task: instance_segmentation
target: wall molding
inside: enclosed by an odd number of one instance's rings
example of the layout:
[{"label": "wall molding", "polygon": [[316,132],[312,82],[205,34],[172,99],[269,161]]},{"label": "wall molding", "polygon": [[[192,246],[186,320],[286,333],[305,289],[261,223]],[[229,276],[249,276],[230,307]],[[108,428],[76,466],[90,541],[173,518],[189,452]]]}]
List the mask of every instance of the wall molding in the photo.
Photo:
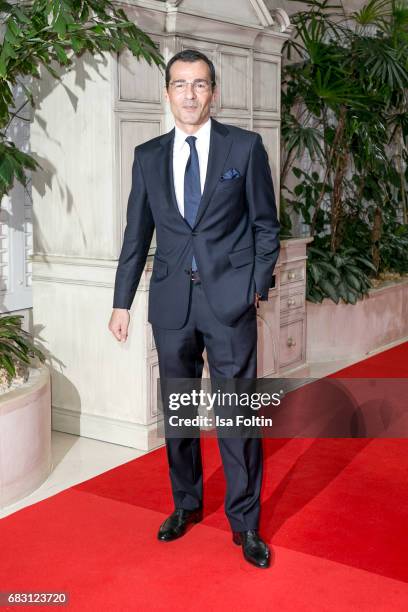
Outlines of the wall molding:
[{"label": "wall molding", "polygon": [[72,434],[130,447],[146,451],[149,451],[164,445],[164,439],[158,436],[158,421],[148,425],[136,423],[98,415],[94,415],[76,411],[71,409],[52,406],[52,429],[58,431]]}]

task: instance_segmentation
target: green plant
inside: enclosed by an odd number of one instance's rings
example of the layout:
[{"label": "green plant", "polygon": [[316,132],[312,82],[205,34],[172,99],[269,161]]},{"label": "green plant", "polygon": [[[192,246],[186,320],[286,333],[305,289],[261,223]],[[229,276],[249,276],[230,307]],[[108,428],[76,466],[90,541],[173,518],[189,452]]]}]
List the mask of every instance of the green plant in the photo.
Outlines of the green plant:
[{"label": "green plant", "polygon": [[[124,11],[108,0],[33,0],[29,2],[7,2],[0,0],[0,25],[4,31],[4,38],[0,47],[0,200],[11,189],[15,179],[26,184],[26,170],[34,170],[39,167],[33,157],[18,150],[8,136],[10,125],[28,103],[35,107],[35,100],[23,77],[37,78],[41,75],[38,68],[43,67],[56,79],[61,79],[56,68],[61,67],[69,70],[73,65],[73,60],[86,52],[92,55],[102,55],[108,52],[118,53],[127,47],[136,58],[164,67],[164,61],[153,40],[128,19]],[[19,108],[15,108],[13,90],[15,85],[21,85],[27,98]]]},{"label": "green plant", "polygon": [[408,260],[407,256],[408,250],[408,225],[394,224],[385,224],[383,231],[382,240],[379,246],[382,265],[380,272],[397,272],[401,274],[408,274]]},{"label": "green plant", "polygon": [[32,359],[37,358],[42,362],[46,360],[43,352],[34,345],[31,335],[21,328],[23,315],[8,315],[0,317],[0,371],[5,372],[9,382],[16,376],[16,367],[21,366],[26,367],[30,365]]},{"label": "green plant", "polygon": [[[294,166],[292,171],[298,182],[292,191],[287,186],[285,190],[288,195],[285,200],[286,202],[286,207],[291,207],[296,213],[300,215],[305,224],[311,226],[315,210],[316,202],[323,188],[325,194],[331,194],[332,188],[329,184],[325,184],[320,180],[318,172],[314,171],[310,173],[298,167]],[[319,208],[315,221],[315,235],[322,234],[329,220],[327,212],[323,208]]]},{"label": "green plant", "polygon": [[370,260],[362,256],[356,248],[346,248],[334,253],[329,250],[322,250],[316,247],[309,247],[307,265],[307,291],[306,296],[309,301],[320,303],[325,298],[329,298],[337,304],[341,299],[346,303],[355,304],[357,300],[367,294],[371,284],[367,273],[375,268]]},{"label": "green plant", "polygon": [[[387,268],[404,270],[408,268],[408,252],[397,246],[406,234],[403,226],[407,224],[408,134],[408,3],[404,0],[370,0],[358,11],[347,15],[341,3],[332,4],[329,0],[302,0],[308,10],[298,12],[292,20],[296,29],[296,36],[285,44],[286,60],[282,73],[282,137],[284,146],[281,183],[287,210],[300,215],[321,254],[308,250],[316,271],[319,256],[324,264],[334,265],[334,254],[353,256],[349,249],[356,249],[359,258],[352,265],[359,269],[361,290],[355,289],[357,297],[362,296],[370,274],[375,275]],[[322,295],[322,287],[314,279],[316,275],[309,280],[308,299]],[[319,278],[327,287],[326,296],[333,299],[336,294],[331,288],[338,276],[328,279],[321,274]],[[297,181],[294,189],[287,186],[289,174]],[[361,258],[372,263],[368,270]]]}]

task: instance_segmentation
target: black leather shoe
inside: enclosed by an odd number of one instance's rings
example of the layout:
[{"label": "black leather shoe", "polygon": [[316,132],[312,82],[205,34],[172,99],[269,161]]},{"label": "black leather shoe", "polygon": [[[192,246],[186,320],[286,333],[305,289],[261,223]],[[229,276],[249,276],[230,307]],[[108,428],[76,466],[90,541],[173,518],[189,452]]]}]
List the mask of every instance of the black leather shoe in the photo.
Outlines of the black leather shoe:
[{"label": "black leather shoe", "polygon": [[176,508],[174,512],[166,519],[160,527],[158,534],[158,539],[162,541],[171,541],[184,535],[188,525],[200,522],[203,517],[203,509],[189,510],[181,508]]},{"label": "black leather shoe", "polygon": [[244,557],[247,561],[260,568],[268,568],[270,564],[271,556],[270,550],[266,543],[261,539],[256,530],[248,530],[240,532],[233,531],[233,542],[238,545],[242,545]]}]

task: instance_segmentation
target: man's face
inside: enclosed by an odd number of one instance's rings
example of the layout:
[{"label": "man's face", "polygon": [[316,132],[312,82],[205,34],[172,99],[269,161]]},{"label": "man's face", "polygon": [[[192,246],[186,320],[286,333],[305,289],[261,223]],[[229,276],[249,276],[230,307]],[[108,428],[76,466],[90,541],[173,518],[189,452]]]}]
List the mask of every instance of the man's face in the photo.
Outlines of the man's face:
[{"label": "man's face", "polygon": [[[215,99],[215,87],[212,91],[211,84],[211,79],[209,67],[205,61],[199,60],[192,62],[188,62],[177,60],[172,65],[170,69],[170,82],[168,90],[165,90],[165,98],[170,103],[171,109],[175,119],[176,125],[182,129],[185,126],[199,126],[207,121],[210,115],[210,108],[211,104]],[[192,81],[201,81],[206,80],[210,85],[207,91],[200,91],[199,88],[193,88]],[[172,84],[178,81],[189,81],[184,91],[177,91]]]}]

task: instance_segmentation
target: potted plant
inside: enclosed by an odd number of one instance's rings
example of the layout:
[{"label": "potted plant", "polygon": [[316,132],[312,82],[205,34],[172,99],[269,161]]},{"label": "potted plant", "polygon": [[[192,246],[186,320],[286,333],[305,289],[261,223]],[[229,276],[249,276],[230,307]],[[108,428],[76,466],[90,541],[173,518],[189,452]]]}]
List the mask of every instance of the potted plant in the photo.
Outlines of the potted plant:
[{"label": "potted plant", "polygon": [[296,32],[293,38],[285,43],[282,91],[282,127],[281,216],[284,236],[293,236],[293,223],[297,223],[300,234],[314,237],[308,249],[307,274],[307,352],[309,361],[322,361],[362,356],[368,352],[408,336],[408,322],[405,315],[408,306],[408,223],[407,200],[408,158],[408,6],[406,0],[370,0],[357,11],[345,11],[346,3],[333,4],[327,0],[301,0],[306,8],[291,17]]},{"label": "potted plant", "polygon": [[304,233],[313,237],[313,243],[308,250],[307,300],[320,304],[326,299],[339,303],[355,304],[367,294],[375,279],[408,272],[408,221],[407,204],[408,154],[408,97],[408,6],[405,0],[370,0],[357,11],[345,13],[342,3],[335,6],[327,0],[301,0],[307,8],[291,16],[296,35],[285,43],[282,92],[282,134],[283,144],[281,180],[283,234],[291,235],[291,220],[296,218]]},{"label": "potted plant", "polygon": [[22,384],[28,380],[29,374],[29,367],[33,364],[34,358],[43,363],[45,360],[45,355],[39,348],[35,346],[31,336],[27,331],[22,328],[23,315],[8,315],[0,317],[0,394],[8,390],[12,384]]}]

